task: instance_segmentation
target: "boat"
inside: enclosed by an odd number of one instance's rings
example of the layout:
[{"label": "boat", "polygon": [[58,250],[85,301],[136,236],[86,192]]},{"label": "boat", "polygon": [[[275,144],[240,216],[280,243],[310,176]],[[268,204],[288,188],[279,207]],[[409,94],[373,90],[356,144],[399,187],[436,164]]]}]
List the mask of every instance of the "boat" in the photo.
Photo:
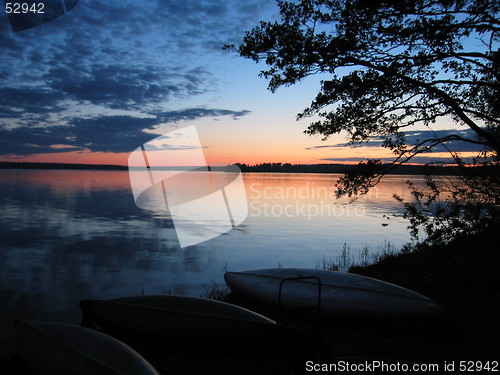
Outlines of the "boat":
[{"label": "boat", "polygon": [[230,342],[254,339],[270,334],[272,329],[276,325],[274,321],[242,307],[219,301],[196,297],[168,295],[146,295],[103,300],[80,300],[80,308],[83,314],[83,319],[88,325],[125,340],[129,338],[142,341],[171,342],[174,346],[183,341],[190,343],[204,343],[216,341]]},{"label": "boat", "polygon": [[157,371],[144,359],[132,349],[125,344],[102,333],[75,325],[56,322],[44,322],[22,321],[15,321],[17,333],[17,353],[23,364],[30,373],[42,375],[89,375],[158,375]]},{"label": "boat", "polygon": [[440,304],[414,291],[387,282],[359,275],[344,272],[324,270],[299,268],[269,268],[225,273],[224,278],[233,295],[271,307],[290,308],[318,308],[322,315],[363,315],[367,316],[384,315],[424,315],[438,313],[443,309]]}]

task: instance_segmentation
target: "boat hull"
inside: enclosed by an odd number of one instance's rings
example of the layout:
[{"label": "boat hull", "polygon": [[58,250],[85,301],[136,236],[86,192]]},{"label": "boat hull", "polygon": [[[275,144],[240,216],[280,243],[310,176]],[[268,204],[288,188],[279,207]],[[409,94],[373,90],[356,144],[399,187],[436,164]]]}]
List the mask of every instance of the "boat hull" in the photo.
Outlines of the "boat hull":
[{"label": "boat hull", "polygon": [[16,321],[18,349],[17,353],[23,364],[31,373],[43,375],[86,375],[90,374],[97,375],[158,375],[155,369],[135,351],[123,343],[113,338],[93,330],[65,323],[45,322],[34,322]]},{"label": "boat hull", "polygon": [[[272,306],[278,306],[278,296],[281,283],[281,306],[287,308],[301,308],[318,306],[318,279],[321,283],[320,312],[325,315],[345,314],[368,315],[416,315],[433,314],[443,310],[439,304],[420,294],[399,286],[367,277],[343,272],[311,269],[289,268],[274,268],[225,273],[225,280],[234,295]],[[299,280],[286,280],[300,277],[308,278]]]},{"label": "boat hull", "polygon": [[183,296],[159,295],[161,296],[143,296],[120,298],[108,300],[84,300],[79,303],[85,320],[100,329],[113,335],[135,339],[161,341],[166,345],[170,341],[173,345],[177,345],[181,342],[188,342],[193,344],[210,342],[214,340],[224,341],[233,340],[246,340],[267,335],[274,326],[275,322],[263,316],[241,307],[218,301],[200,298]]}]

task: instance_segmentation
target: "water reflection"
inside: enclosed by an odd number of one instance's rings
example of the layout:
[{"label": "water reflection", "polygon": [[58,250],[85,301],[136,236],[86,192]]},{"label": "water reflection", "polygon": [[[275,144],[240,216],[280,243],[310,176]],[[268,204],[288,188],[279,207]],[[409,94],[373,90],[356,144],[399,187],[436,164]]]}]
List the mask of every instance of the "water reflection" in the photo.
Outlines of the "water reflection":
[{"label": "water reflection", "polygon": [[[382,214],[398,213],[401,208],[392,198],[392,193],[405,194],[404,177],[391,176],[371,194],[347,207],[330,197],[337,175],[271,174],[250,173],[244,176],[250,215],[239,228],[202,244],[181,249],[169,213],[162,207],[145,210],[136,207],[126,171],[0,170],[0,255],[0,296],[3,302],[0,315],[8,313],[28,319],[55,319],[78,322],[80,317],[76,303],[83,298],[107,298],[124,295],[166,293],[201,295],[205,283],[222,282],[223,269],[226,265],[233,270],[258,267],[294,266],[313,267],[325,257],[335,257],[345,241],[355,250],[366,245],[381,244],[386,238],[398,246],[408,240],[404,221],[397,221],[388,228],[382,228]],[[331,208],[328,215],[313,210]]]}]

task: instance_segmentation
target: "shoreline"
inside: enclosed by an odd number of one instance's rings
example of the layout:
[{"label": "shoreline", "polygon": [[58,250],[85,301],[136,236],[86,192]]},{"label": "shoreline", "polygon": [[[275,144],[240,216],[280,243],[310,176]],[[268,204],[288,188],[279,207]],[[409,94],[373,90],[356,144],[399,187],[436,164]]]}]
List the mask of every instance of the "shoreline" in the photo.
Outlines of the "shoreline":
[{"label": "shoreline", "polygon": [[[145,356],[161,374],[197,374],[201,372],[208,374],[231,374],[236,369],[243,374],[298,374],[307,372],[307,365],[349,363],[353,365],[377,361],[391,366],[399,363],[411,365],[436,364],[442,366],[452,363],[459,364],[465,361],[480,361],[490,364],[498,360],[496,346],[500,339],[500,254],[494,245],[497,239],[498,228],[492,228],[476,235],[460,237],[446,245],[429,247],[422,246],[409,252],[390,253],[371,264],[350,267],[350,272],[394,283],[416,291],[444,304],[447,308],[447,315],[440,319],[432,319],[419,324],[415,320],[389,321],[372,321],[365,319],[340,317],[336,319],[325,321],[321,333],[323,347],[322,358],[316,357],[311,342],[285,341],[277,349],[269,343],[261,348],[257,347],[250,351],[238,350],[226,352],[216,347],[206,351],[173,351],[161,356]],[[304,317],[286,316],[286,323],[300,330],[310,330],[313,323]],[[0,361],[0,368],[8,374],[21,374],[15,357],[5,362]],[[229,295],[224,298],[228,302],[244,306],[258,312],[263,306],[245,306],[247,301],[238,301]]]},{"label": "shoreline", "polygon": [[[237,163],[236,165],[240,168],[242,173],[280,173],[303,174],[342,174],[354,169],[357,165],[349,164],[295,164],[269,163],[252,166]],[[24,169],[47,170],[129,170],[128,166],[119,165],[97,164],[56,163],[13,162],[0,161],[0,169]],[[460,171],[458,167],[452,166],[436,166],[414,165],[401,165],[388,172],[387,175],[436,175],[451,176],[460,175]],[[183,167],[158,167],[161,168],[167,168],[178,169]]]}]

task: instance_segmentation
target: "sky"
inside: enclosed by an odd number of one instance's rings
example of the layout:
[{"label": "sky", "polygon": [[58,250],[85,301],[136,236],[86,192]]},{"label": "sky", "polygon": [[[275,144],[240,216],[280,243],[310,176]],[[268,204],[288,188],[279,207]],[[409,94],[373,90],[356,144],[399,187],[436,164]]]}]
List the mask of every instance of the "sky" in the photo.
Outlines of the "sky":
[{"label": "sky", "polygon": [[[225,44],[240,44],[245,32],[263,20],[279,19],[277,4],[272,0],[261,0],[105,1],[80,0],[71,11],[43,25],[13,33],[5,11],[0,14],[0,161],[54,162],[126,165],[130,153],[143,144],[157,137],[187,126],[196,125],[206,159],[209,164],[278,162],[299,164],[330,163],[351,163],[374,157],[389,161],[393,156],[376,141],[362,147],[347,147],[345,135],[336,135],[323,142],[320,136],[310,136],[303,134],[311,119],[296,121],[296,115],[308,106],[320,87],[321,77],[310,77],[296,85],[279,89],[274,94],[267,90],[267,81],[257,76],[264,67],[222,49]],[[411,139],[426,136],[425,130],[416,130],[406,135]],[[437,127],[440,132],[453,125],[443,123]]]}]

